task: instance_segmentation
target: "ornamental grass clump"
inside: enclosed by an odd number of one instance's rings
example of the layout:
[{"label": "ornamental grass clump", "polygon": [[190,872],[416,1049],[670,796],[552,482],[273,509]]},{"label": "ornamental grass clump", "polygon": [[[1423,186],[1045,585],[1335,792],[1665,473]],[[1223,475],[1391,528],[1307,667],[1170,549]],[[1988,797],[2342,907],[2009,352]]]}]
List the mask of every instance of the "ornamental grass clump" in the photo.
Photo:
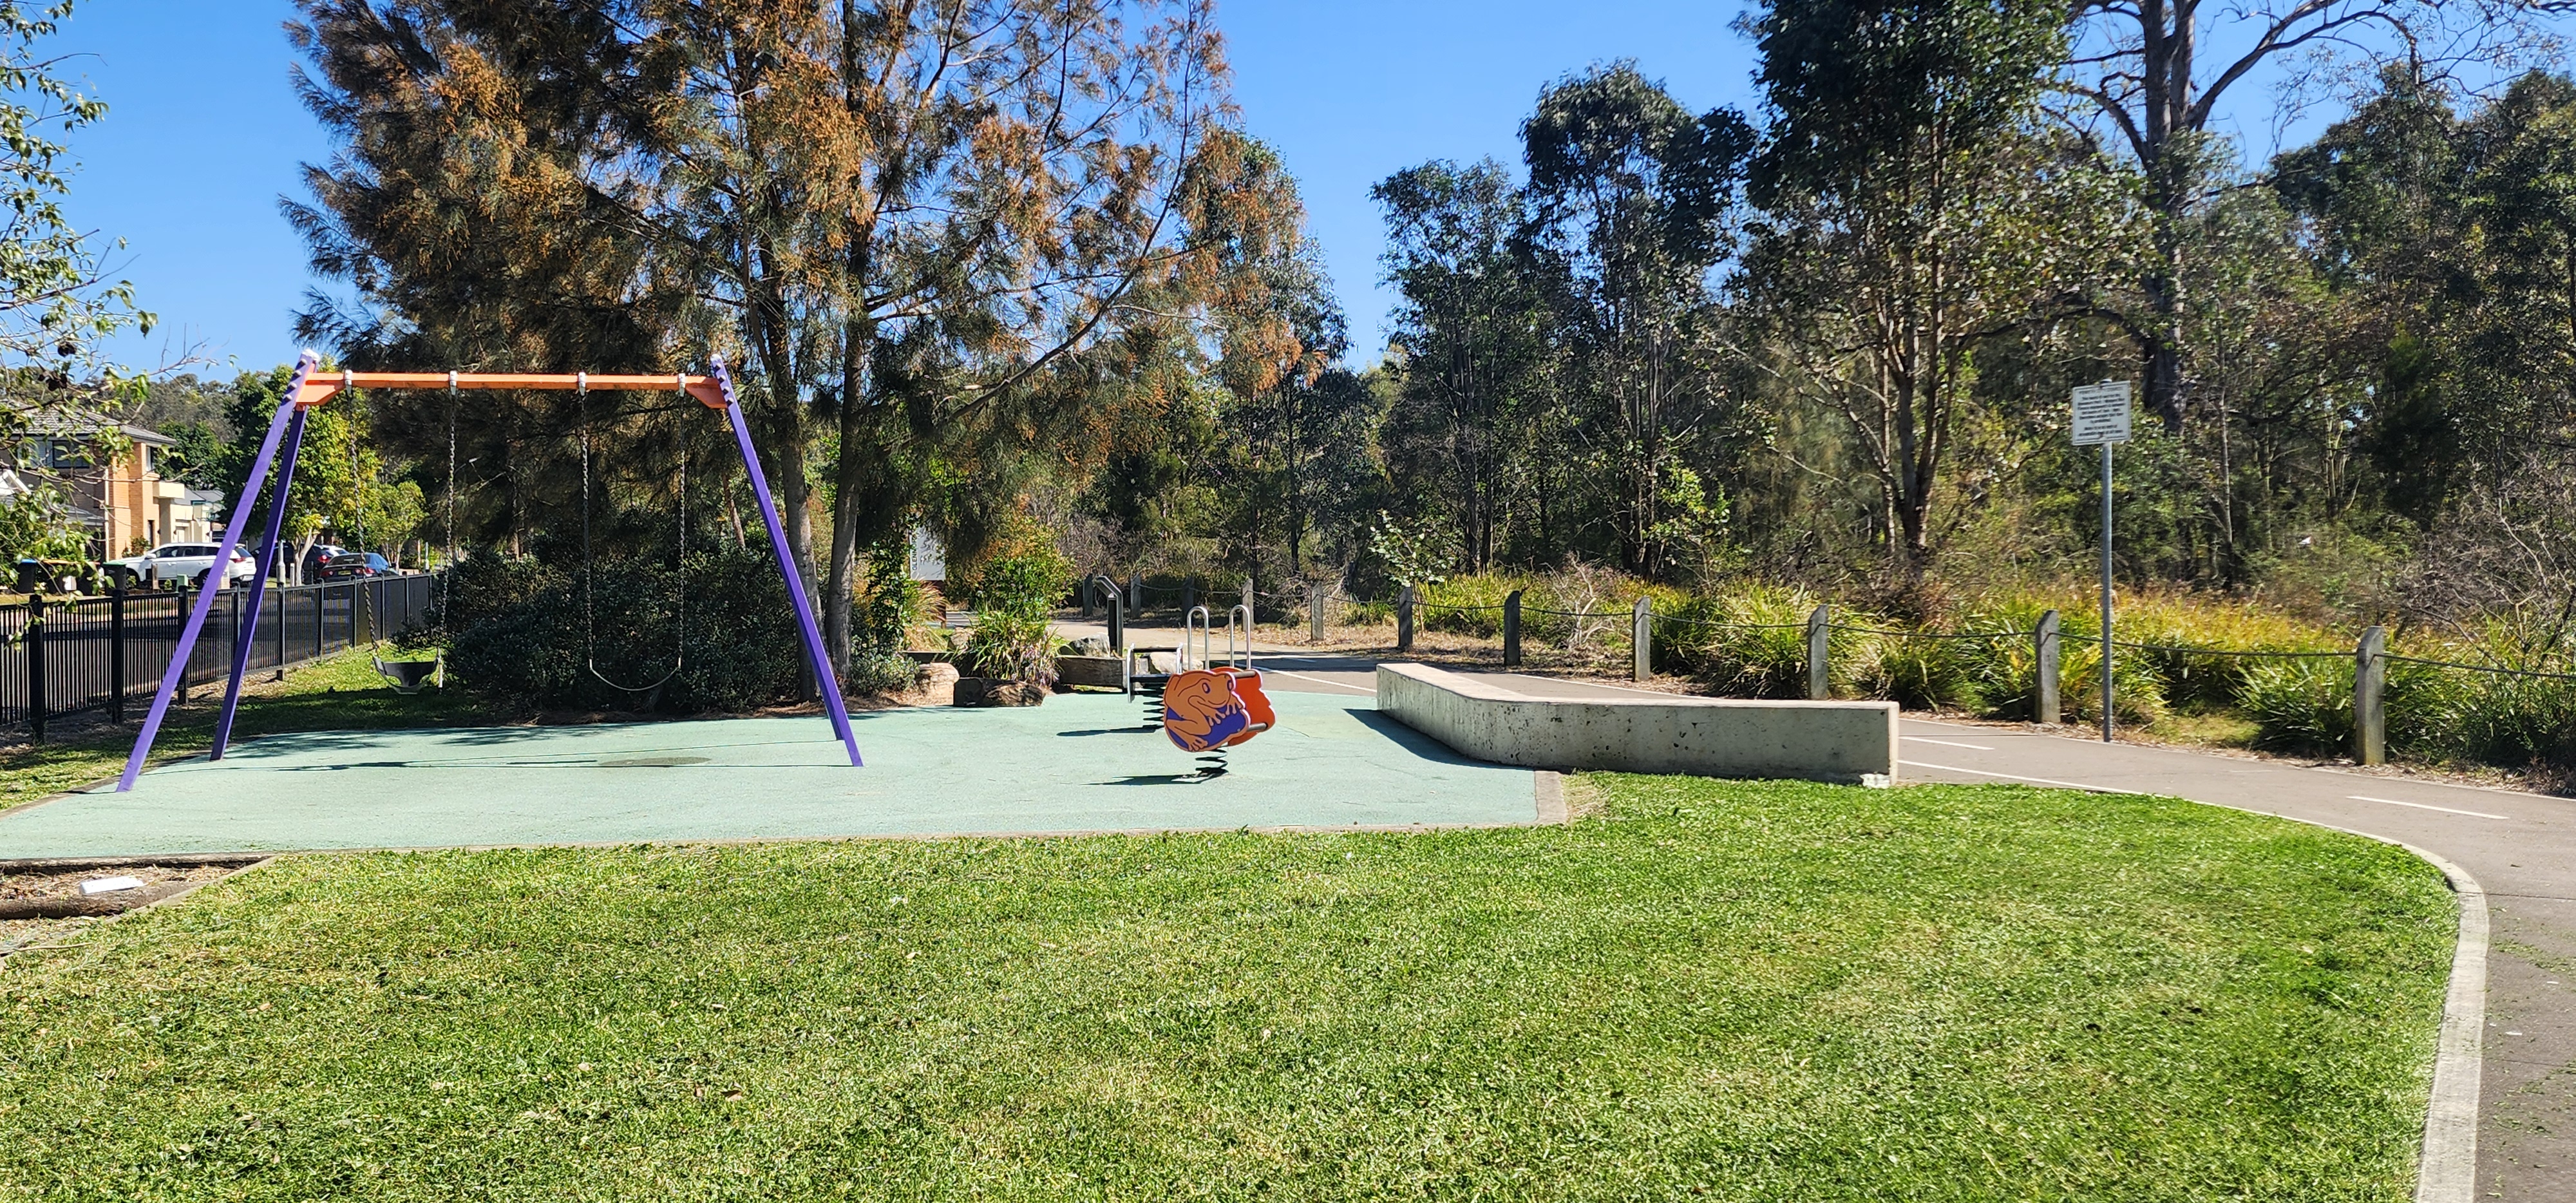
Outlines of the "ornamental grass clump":
[{"label": "ornamental grass clump", "polygon": [[1865,635],[1837,630],[1834,640],[1858,642],[1857,654],[1867,656],[1867,693],[1911,709],[1954,709],[1992,718],[2027,719],[2035,716],[2037,670],[2036,629],[2051,605],[2047,599],[2031,596],[2007,596],[1970,605],[1949,623],[1902,631],[1856,615],[1842,620],[1853,626],[1879,626],[1884,633]]},{"label": "ornamental grass clump", "polygon": [[1418,588],[1417,618],[1423,629],[1453,633],[1476,638],[1499,638],[1502,628],[1502,603],[1512,590],[1526,586],[1524,579],[1498,574],[1476,574],[1431,582]]},{"label": "ornamental grass clump", "polygon": [[[1805,591],[1770,585],[1747,585],[1722,595],[1688,597],[1658,610],[1655,632],[1658,662],[1695,677],[1721,695],[1764,698],[1801,698],[1807,695],[1808,673],[1806,624],[1817,600]],[[1876,651],[1859,637],[1843,636],[1829,641],[1828,674],[1837,693],[1856,689],[1868,673]]]},{"label": "ornamental grass clump", "polygon": [[2036,717],[2038,662],[2036,633],[2042,618],[2053,607],[2044,599],[2017,595],[1981,605],[1966,612],[1957,626],[1961,632],[1982,637],[1955,641],[1950,654],[1979,713],[1990,718],[2030,720]]},{"label": "ornamental grass clump", "polygon": [[2234,707],[2257,725],[2256,746],[2273,750],[2326,754],[2351,745],[2353,730],[2354,662],[2348,657],[2254,660],[2241,670],[2234,696]]},{"label": "ornamental grass clump", "polygon": [[2535,639],[2499,621],[2478,627],[2463,638],[2446,642],[2410,641],[2398,651],[2420,659],[2504,669],[2512,672],[2485,672],[2390,660],[2386,701],[2390,746],[2404,754],[2438,760],[2463,760],[2563,774],[2576,770],[2576,681],[2514,673],[2567,673],[2576,670],[2576,657],[2533,646]]},{"label": "ornamental grass clump", "polygon": [[[2061,610],[2060,685],[2061,704],[2069,721],[2098,722],[2101,716],[2100,693],[2103,657],[2098,616],[2091,612]],[[2112,659],[2115,717],[2120,723],[2144,727],[2165,718],[2172,710],[2154,659],[2128,649],[2118,649]],[[2115,635],[2126,641],[2115,616]]]},{"label": "ornamental grass clump", "polygon": [[[2139,657],[2163,685],[2165,699],[2174,707],[2192,713],[2239,707],[2242,692],[2255,666],[2286,661],[2253,653],[2350,652],[2352,639],[2285,615],[2232,601],[2158,592],[2120,597],[2114,632],[2122,642],[2151,646],[2124,650],[2122,655]],[[2283,678],[2276,674],[2266,678],[2267,686],[2278,687]]]}]

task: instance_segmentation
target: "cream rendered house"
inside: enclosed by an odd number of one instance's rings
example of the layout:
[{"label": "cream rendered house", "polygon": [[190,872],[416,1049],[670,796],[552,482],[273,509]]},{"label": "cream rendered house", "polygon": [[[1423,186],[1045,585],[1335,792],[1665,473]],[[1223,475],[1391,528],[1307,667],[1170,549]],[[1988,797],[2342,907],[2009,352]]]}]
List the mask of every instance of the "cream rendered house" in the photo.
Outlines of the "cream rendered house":
[{"label": "cream rendered house", "polygon": [[0,452],[0,501],[47,483],[63,491],[79,520],[91,529],[93,558],[106,560],[171,542],[212,541],[216,536],[215,518],[222,496],[159,475],[159,459],[176,441],[158,432],[78,410],[25,415]]}]

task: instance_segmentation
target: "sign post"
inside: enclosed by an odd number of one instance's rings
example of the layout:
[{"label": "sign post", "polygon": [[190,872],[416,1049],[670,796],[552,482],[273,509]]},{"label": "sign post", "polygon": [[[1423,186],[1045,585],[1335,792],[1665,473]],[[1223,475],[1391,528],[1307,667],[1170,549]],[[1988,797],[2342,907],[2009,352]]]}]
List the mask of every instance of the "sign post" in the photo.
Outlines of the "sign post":
[{"label": "sign post", "polygon": [[2131,383],[2124,381],[2107,381],[2072,389],[2070,427],[2074,446],[2100,447],[2101,579],[2100,583],[2101,629],[2101,730],[2103,742],[2111,742],[2114,733],[2113,544],[2113,446],[2131,439]]}]

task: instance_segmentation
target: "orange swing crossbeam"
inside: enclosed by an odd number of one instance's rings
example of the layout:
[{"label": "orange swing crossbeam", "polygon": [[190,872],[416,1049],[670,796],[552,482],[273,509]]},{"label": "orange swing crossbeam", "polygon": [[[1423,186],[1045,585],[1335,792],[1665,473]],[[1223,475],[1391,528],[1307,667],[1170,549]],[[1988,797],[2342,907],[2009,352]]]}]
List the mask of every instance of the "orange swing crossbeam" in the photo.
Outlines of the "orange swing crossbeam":
[{"label": "orange swing crossbeam", "polygon": [[320,407],[341,393],[353,388],[578,391],[657,391],[686,393],[711,409],[725,409],[731,404],[724,385],[715,376],[678,373],[666,375],[559,373],[383,372],[342,371],[310,373],[300,384],[293,402],[299,410]]}]

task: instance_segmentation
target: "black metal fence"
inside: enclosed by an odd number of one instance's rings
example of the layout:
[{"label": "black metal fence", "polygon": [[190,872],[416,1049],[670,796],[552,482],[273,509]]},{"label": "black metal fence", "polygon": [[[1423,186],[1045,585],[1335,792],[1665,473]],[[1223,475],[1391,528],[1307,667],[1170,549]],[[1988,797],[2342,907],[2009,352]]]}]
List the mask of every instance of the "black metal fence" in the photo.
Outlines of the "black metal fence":
[{"label": "black metal fence", "polygon": [[[26,728],[42,740],[47,719],[98,711],[119,722],[148,708],[198,594],[192,589],[119,591],[106,596],[0,605],[0,728]],[[183,689],[222,682],[237,648],[248,643],[250,672],[273,671],[412,629],[425,621],[432,601],[433,575],[414,574],[266,589],[255,630],[245,630],[250,590],[238,587],[219,592],[182,679]]]}]

